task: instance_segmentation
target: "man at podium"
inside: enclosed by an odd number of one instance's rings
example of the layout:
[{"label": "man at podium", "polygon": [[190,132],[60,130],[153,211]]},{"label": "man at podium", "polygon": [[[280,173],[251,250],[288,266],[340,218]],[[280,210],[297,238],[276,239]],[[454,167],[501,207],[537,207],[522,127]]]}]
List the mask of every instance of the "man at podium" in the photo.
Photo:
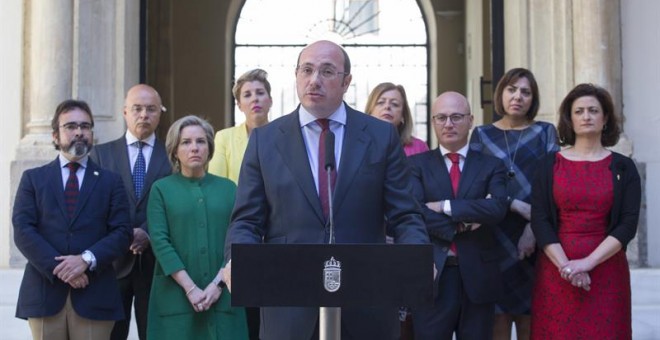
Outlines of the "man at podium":
[{"label": "man at podium", "polygon": [[[295,75],[298,96],[301,104],[291,113],[263,127],[255,129],[251,134],[240,173],[235,206],[227,238],[226,257],[230,258],[231,243],[328,244],[331,207],[334,218],[335,243],[384,244],[386,233],[394,237],[395,243],[424,244],[429,242],[419,206],[411,195],[411,177],[397,132],[392,125],[355,110],[343,102],[343,96],[351,83],[350,61],[344,49],[330,41],[317,41],[305,47],[299,55]],[[306,340],[318,338],[319,308],[293,307],[262,307],[261,339],[297,339]],[[341,334],[343,339],[397,339],[399,335],[398,308],[342,308]],[[332,153],[337,171],[328,177],[323,165],[326,151]],[[334,145],[326,146],[328,132],[335,135]],[[328,190],[334,194],[332,202],[327,199]],[[230,277],[226,277],[227,285],[231,284]],[[383,227],[387,218],[387,230]]]},{"label": "man at podium", "polygon": [[507,210],[505,179],[505,167],[499,159],[468,149],[468,136],[473,120],[467,99],[457,92],[445,92],[436,98],[432,106],[432,119],[436,135],[440,145],[437,149],[410,157],[414,175],[413,185],[415,198],[422,204],[427,228],[434,250],[434,261],[440,272],[436,279],[437,287],[433,307],[413,309],[412,314],[415,339],[451,339],[454,332],[458,339],[492,339],[494,304],[501,291],[501,278],[497,261],[500,253],[492,228],[504,217]]}]

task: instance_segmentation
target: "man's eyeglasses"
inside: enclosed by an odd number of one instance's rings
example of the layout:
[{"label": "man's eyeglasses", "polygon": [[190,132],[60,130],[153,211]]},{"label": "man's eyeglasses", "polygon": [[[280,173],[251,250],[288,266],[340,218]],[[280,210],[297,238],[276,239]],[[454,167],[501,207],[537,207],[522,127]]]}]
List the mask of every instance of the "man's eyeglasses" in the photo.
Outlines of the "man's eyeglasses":
[{"label": "man's eyeglasses", "polygon": [[462,114],[454,113],[456,114],[446,115],[439,114],[432,116],[432,118],[433,122],[437,125],[442,125],[446,124],[447,120],[450,120],[452,124],[457,124],[463,122],[466,116],[470,115],[468,114]]},{"label": "man's eyeglasses", "polygon": [[130,112],[134,114],[138,114],[142,112],[143,110],[147,113],[149,114],[153,114],[157,113],[161,111],[165,111],[164,107],[159,107],[155,105],[150,105],[146,106],[140,105],[134,105],[130,107]]},{"label": "man's eyeglasses", "polygon": [[79,127],[83,132],[88,132],[92,130],[93,126],[91,123],[85,122],[78,123],[76,122],[69,122],[59,126],[67,131],[72,132],[77,131]]},{"label": "man's eyeglasses", "polygon": [[336,71],[334,68],[328,67],[323,67],[319,69],[316,69],[310,66],[298,66],[296,69],[296,74],[304,78],[309,78],[313,76],[317,72],[320,77],[324,79],[331,79],[335,78],[338,74],[344,75],[348,75],[348,73]]}]

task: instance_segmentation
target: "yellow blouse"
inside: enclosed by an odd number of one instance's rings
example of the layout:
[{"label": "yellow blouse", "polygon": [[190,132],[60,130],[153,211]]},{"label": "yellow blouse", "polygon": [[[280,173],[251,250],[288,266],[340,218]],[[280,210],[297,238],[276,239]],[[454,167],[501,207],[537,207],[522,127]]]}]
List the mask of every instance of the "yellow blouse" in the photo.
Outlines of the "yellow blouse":
[{"label": "yellow blouse", "polygon": [[245,123],[237,126],[221,130],[216,133],[215,140],[215,149],[213,157],[209,164],[209,173],[228,178],[237,184],[240,170],[245,150],[247,146],[248,140],[247,128]]}]

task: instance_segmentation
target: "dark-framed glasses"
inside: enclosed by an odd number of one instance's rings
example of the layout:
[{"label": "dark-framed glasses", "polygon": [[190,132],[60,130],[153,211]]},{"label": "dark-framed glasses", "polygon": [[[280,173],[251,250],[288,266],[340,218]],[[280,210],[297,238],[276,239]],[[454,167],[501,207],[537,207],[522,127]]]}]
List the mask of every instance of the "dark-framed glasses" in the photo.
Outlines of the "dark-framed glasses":
[{"label": "dark-framed glasses", "polygon": [[345,72],[337,72],[334,68],[330,67],[322,67],[318,69],[311,66],[303,66],[305,65],[296,67],[296,74],[304,78],[309,78],[313,76],[317,72],[320,77],[324,79],[333,79],[339,75],[349,75]]},{"label": "dark-framed glasses", "polygon": [[71,132],[75,132],[79,127],[83,132],[87,132],[92,130],[94,125],[88,122],[79,122],[81,123],[75,122],[70,122],[59,126],[67,131]]},{"label": "dark-framed glasses", "polygon": [[142,111],[146,111],[147,114],[153,114],[157,113],[161,111],[165,111],[164,107],[159,107],[156,105],[145,105],[147,106],[141,105],[139,105],[135,104],[137,105],[132,105],[130,108],[130,112],[134,114],[138,114],[142,112]]},{"label": "dark-framed glasses", "polygon": [[449,115],[445,115],[439,114],[432,116],[432,119],[435,125],[442,125],[446,124],[447,120],[451,121],[452,124],[457,124],[463,122],[466,116],[470,115],[468,114],[460,114],[456,113]]}]

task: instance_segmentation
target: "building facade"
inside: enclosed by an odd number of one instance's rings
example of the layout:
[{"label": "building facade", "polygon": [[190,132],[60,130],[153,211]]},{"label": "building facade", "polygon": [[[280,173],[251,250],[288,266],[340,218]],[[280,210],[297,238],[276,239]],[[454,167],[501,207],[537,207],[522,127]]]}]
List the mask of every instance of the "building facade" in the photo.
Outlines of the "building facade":
[{"label": "building facade", "polygon": [[[89,102],[95,116],[95,137],[98,144],[114,139],[124,131],[122,112],[124,94],[129,87],[143,80],[159,90],[168,109],[159,133],[164,133],[171,122],[191,112],[209,118],[217,129],[232,125],[234,105],[231,90],[235,61],[234,52],[236,27],[246,0],[180,2],[176,1],[5,0],[0,11],[2,58],[0,65],[0,97],[2,101],[4,130],[0,150],[0,211],[0,267],[21,267],[24,261],[12,242],[11,207],[20,176],[24,170],[51,161],[56,154],[51,142],[50,119],[57,104],[66,98],[79,98]],[[563,96],[577,83],[590,82],[603,86],[611,92],[624,119],[624,138],[615,149],[634,158],[643,176],[644,204],[637,238],[627,251],[632,263],[641,266],[660,267],[660,209],[653,209],[660,206],[660,154],[655,148],[660,142],[660,117],[654,111],[654,91],[660,89],[660,28],[656,21],[660,14],[660,2],[652,0],[621,1],[617,0],[546,1],[538,0],[501,1],[493,0],[408,0],[419,6],[426,25],[428,53],[428,97],[432,98],[440,92],[451,89],[465,93],[471,101],[477,124],[492,121],[491,111],[481,103],[484,90],[482,77],[490,78],[494,67],[493,55],[503,55],[503,68],[526,67],[535,73],[541,92],[539,119],[556,123],[556,110]],[[503,43],[493,44],[493,13],[501,10],[503,21]],[[292,18],[304,14],[289,8]]]}]

